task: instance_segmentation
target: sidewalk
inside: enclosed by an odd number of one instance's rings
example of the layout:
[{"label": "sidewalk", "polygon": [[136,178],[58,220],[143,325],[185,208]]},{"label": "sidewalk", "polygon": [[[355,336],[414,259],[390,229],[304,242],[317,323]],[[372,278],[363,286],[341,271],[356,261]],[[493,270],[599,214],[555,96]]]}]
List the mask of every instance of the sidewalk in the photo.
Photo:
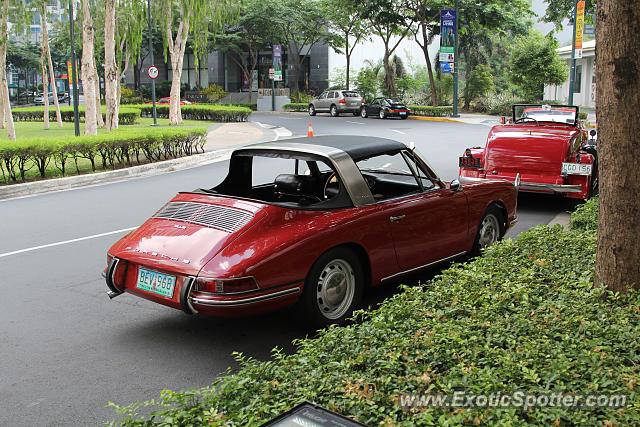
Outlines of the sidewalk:
[{"label": "sidewalk", "polygon": [[24,183],[0,186],[0,200],[24,197],[39,194],[69,190],[70,189],[128,180],[134,178],[152,176],[201,166],[226,159],[235,148],[245,145],[272,140],[276,136],[275,132],[263,128],[252,122],[244,122],[240,123],[224,123],[211,125],[206,137],[207,141],[204,147],[204,153],[169,160],[113,170]]},{"label": "sidewalk", "polygon": [[500,116],[495,116],[482,114],[468,113],[462,113],[457,117],[432,117],[413,115],[409,117],[410,119],[417,120],[437,122],[449,122],[470,124],[483,125],[491,125],[499,124]]}]

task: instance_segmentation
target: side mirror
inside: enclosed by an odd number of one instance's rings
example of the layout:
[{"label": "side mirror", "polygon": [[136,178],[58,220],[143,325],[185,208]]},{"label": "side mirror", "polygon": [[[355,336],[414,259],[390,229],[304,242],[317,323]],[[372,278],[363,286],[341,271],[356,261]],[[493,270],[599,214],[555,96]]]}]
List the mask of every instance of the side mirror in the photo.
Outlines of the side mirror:
[{"label": "side mirror", "polygon": [[462,188],[460,181],[458,179],[454,179],[450,184],[450,189],[455,192],[460,191]]}]

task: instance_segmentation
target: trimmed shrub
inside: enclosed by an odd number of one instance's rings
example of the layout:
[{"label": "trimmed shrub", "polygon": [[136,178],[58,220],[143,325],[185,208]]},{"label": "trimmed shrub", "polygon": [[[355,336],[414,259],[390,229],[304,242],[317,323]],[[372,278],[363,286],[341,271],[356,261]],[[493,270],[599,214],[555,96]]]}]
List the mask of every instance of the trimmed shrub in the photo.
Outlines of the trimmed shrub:
[{"label": "trimmed shrub", "polygon": [[453,113],[453,106],[441,106],[435,107],[431,106],[411,105],[410,104],[411,114],[419,116],[438,117],[451,116]]},{"label": "trimmed shrub", "polygon": [[[356,314],[357,324],[320,331],[317,338],[297,340],[298,351],[290,356],[274,348],[272,360],[263,362],[235,353],[240,369],[217,378],[210,387],[180,392],[164,390],[158,400],[121,407],[111,404],[123,418],[116,425],[139,426],[164,425],[257,426],[307,400],[372,426],[479,425],[549,426],[640,425],[640,394],[637,387],[640,374],[640,293],[634,290],[626,295],[614,295],[593,286],[596,236],[595,231],[539,226],[521,234],[516,240],[506,240],[488,249],[483,256],[465,264],[455,264],[425,285],[403,288],[403,292],[386,300],[378,310]],[[562,394],[627,395],[626,407],[620,409],[602,406],[571,408],[558,406],[506,407],[452,407],[428,405],[405,410],[398,405],[400,395],[407,393],[451,395],[458,390],[471,395],[509,394],[520,391],[533,394]],[[376,386],[371,394],[367,384]]]},{"label": "trimmed shrub", "polygon": [[308,109],[309,104],[307,103],[289,103],[283,105],[283,109],[286,111],[293,112],[306,112]]},{"label": "trimmed shrub", "polygon": [[[252,109],[245,107],[221,105],[193,104],[191,105],[185,105],[181,106],[182,118],[186,120],[199,120],[219,122],[242,122],[247,121]],[[157,116],[161,118],[169,118],[169,105],[156,105]],[[145,105],[137,105],[136,108],[140,108],[143,117],[152,117],[152,105],[143,104]]]},{"label": "trimmed shrub", "polygon": [[118,166],[132,166],[134,162],[138,164],[163,160],[204,152],[206,128],[175,129],[153,128],[151,129],[124,129],[92,136],[71,137],[64,140],[53,140],[49,138],[34,138],[0,144],[0,172],[5,183],[13,183],[27,180],[27,172],[35,168],[40,178],[48,178],[47,174],[53,166],[63,176],[67,174],[69,162],[73,161],[79,174],[78,159],[84,159],[90,162],[92,170],[114,168]]},{"label": "trimmed shrub", "polygon": [[[15,121],[44,121],[44,107],[32,107],[16,108],[12,110],[12,114]],[[119,124],[124,125],[130,125],[136,123],[141,114],[141,110],[138,108],[127,106],[125,107],[120,107],[118,115],[119,119]],[[74,114],[73,107],[68,106],[60,107],[62,122],[74,122]],[[55,108],[50,108],[49,111],[50,120],[56,120],[56,113]],[[81,121],[84,121],[84,114],[85,116],[84,106],[79,106],[79,116]],[[104,119],[106,113],[106,107],[102,106],[102,114]]]},{"label": "trimmed shrub", "polygon": [[579,205],[571,215],[571,226],[573,229],[584,230],[597,230],[598,225],[599,197],[593,197],[583,204]]}]

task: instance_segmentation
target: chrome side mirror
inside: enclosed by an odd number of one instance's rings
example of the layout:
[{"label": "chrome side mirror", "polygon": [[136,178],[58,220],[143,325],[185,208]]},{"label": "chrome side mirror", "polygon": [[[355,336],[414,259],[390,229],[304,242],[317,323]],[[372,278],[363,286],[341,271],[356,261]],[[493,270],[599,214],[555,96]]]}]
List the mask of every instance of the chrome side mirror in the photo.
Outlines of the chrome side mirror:
[{"label": "chrome side mirror", "polygon": [[455,192],[460,191],[462,188],[462,186],[459,180],[458,179],[454,179],[450,184],[450,189]]}]

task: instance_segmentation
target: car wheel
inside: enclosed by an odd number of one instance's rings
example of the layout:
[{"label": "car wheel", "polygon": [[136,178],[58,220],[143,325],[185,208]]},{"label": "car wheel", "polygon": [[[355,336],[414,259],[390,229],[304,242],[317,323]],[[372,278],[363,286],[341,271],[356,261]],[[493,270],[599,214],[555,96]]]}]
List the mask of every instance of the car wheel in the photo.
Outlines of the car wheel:
[{"label": "car wheel", "polygon": [[405,120],[409,117],[406,115],[402,116],[401,117],[402,120]]},{"label": "car wheel", "polygon": [[338,109],[337,109],[336,105],[332,105],[330,108],[330,115],[333,117],[338,117],[339,115]]},{"label": "car wheel", "polygon": [[379,112],[379,118],[381,119],[385,119],[386,117],[386,113],[384,109],[381,109]]},{"label": "car wheel", "polygon": [[346,248],[335,248],[320,256],[313,266],[305,280],[304,289],[299,306],[300,313],[315,326],[324,327],[330,324],[338,324],[343,322],[349,317],[360,302],[364,288],[364,273],[358,257],[350,250]]},{"label": "car wheel", "polygon": [[311,104],[310,103],[308,110],[308,112],[310,116],[314,116],[316,115],[316,111],[315,107]]},{"label": "car wheel", "polygon": [[504,228],[503,213],[497,206],[491,204],[485,213],[478,228],[472,251],[473,255],[481,255],[482,250],[501,240],[505,230]]},{"label": "car wheel", "polygon": [[351,114],[353,114],[353,116],[359,116],[360,113],[355,111]]},{"label": "car wheel", "polygon": [[366,109],[367,108],[362,107],[360,112],[360,116],[363,118],[367,118],[368,116]]}]

